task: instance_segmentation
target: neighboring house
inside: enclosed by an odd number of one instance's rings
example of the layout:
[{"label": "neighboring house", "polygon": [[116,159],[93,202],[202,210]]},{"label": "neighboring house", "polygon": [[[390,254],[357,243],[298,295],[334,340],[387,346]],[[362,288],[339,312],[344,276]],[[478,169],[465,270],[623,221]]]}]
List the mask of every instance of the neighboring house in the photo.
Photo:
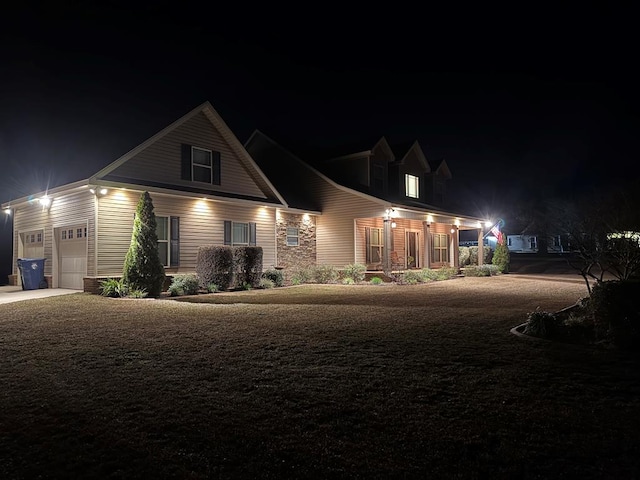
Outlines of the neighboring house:
[{"label": "neighboring house", "polygon": [[[430,168],[416,141],[398,162],[384,137],[370,149],[332,159],[327,162],[306,162],[259,131],[255,131],[244,146],[262,170],[272,181],[289,205],[310,208],[322,213],[315,217],[316,258],[297,256],[286,261],[279,251],[280,266],[290,267],[300,263],[315,263],[342,266],[355,262],[366,264],[369,270],[397,269],[451,266],[458,267],[458,236],[461,229],[475,230],[477,238],[483,238],[483,219],[449,212],[427,204],[421,194],[425,174],[430,173]],[[281,215],[289,222],[298,221],[286,215]]]},{"label": "neighboring house", "polygon": [[[530,234],[512,234],[506,236],[508,251],[516,253],[538,253],[539,249],[539,236]],[[567,243],[567,239],[560,235],[551,235],[547,244],[547,253],[563,253],[568,251]],[[489,246],[494,250],[497,242],[497,241],[495,236],[489,234],[486,238]]]},{"label": "neighboring house", "polygon": [[[147,190],[152,198],[158,225],[159,252],[168,275],[195,272],[197,251],[201,245],[257,245],[263,247],[263,268],[327,264],[339,267],[356,262],[366,263],[370,269],[458,266],[458,233],[460,229],[476,229],[482,239],[481,219],[452,213],[426,204],[428,188],[423,186],[433,174],[418,144],[413,144],[399,160],[383,139],[358,160],[367,173],[351,167],[354,180],[364,181],[377,195],[340,184],[296,157],[257,131],[243,146],[208,101],[181,118],[89,178],[3,204],[3,209],[14,217],[12,285],[20,285],[17,258],[45,258],[45,276],[50,286],[97,292],[101,279],[121,276],[124,260],[130,243],[136,206],[142,193]],[[436,175],[450,176],[446,167]],[[389,189],[389,178],[396,179]],[[382,165],[383,173],[374,165]]]}]

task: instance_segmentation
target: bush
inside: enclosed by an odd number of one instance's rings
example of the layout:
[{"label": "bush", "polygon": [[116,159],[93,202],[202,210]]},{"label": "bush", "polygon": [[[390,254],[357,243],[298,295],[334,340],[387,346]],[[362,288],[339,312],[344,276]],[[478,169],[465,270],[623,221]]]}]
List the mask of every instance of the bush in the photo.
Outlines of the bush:
[{"label": "bush", "polygon": [[164,267],[160,259],[158,249],[157,224],[152,201],[148,192],[144,192],[141,196],[136,209],[133,230],[130,245],[126,255],[123,270],[122,280],[131,289],[142,289],[148,291],[150,296],[156,297],[160,295],[165,279]]},{"label": "bush", "polygon": [[425,282],[424,277],[420,271],[408,270],[403,273],[403,274],[399,276],[399,283],[406,284],[415,284]]},{"label": "bush", "polygon": [[438,270],[428,268],[424,267],[420,272],[424,282],[438,280]]},{"label": "bush", "polygon": [[356,283],[353,278],[349,277],[344,277],[342,280],[342,284],[347,285],[353,285]]},{"label": "bush", "polygon": [[211,246],[203,246],[199,247],[196,259],[196,273],[201,286],[204,288],[210,284],[216,284],[220,290],[226,290],[232,285],[234,270],[234,252],[232,247],[228,246]]},{"label": "bush", "polygon": [[312,269],[313,279],[315,283],[324,284],[332,283],[336,281],[338,277],[338,272],[334,266],[330,265],[315,265]]},{"label": "bush", "polygon": [[143,289],[134,289],[129,292],[128,297],[135,298],[139,299],[147,297],[147,292]]},{"label": "bush", "polygon": [[628,349],[638,350],[640,346],[640,304],[638,300],[640,296],[640,282],[632,280],[622,281],[617,280],[599,282],[593,287],[589,301],[589,305],[592,315],[596,339],[609,341],[616,346]]},{"label": "bush", "polygon": [[347,278],[351,278],[355,282],[360,282],[364,280],[365,276],[366,269],[366,265],[359,263],[355,263],[353,264],[349,264],[344,267],[343,272],[343,276]]},{"label": "bush", "polygon": [[[460,266],[463,266],[470,265],[470,247],[463,246],[459,246],[459,262]],[[476,260],[477,258],[477,249],[476,251]]]},{"label": "bush", "polygon": [[493,276],[500,274],[499,268],[495,265],[484,264],[480,266],[474,265],[466,266],[463,272],[464,276],[470,277]]},{"label": "bush", "polygon": [[373,285],[379,285],[384,283],[383,280],[379,277],[375,276],[371,278],[370,283]]},{"label": "bush", "polygon": [[192,274],[185,274],[183,275],[177,275],[173,277],[172,282],[168,290],[171,296],[192,295],[197,294],[199,290],[200,284],[199,280],[197,276]]},{"label": "bush", "polygon": [[123,297],[127,296],[129,290],[123,280],[119,279],[108,278],[100,282],[100,293],[102,296],[114,298]]},{"label": "bush", "polygon": [[234,284],[246,290],[246,284],[251,288],[257,288],[262,277],[263,261],[263,251],[262,247],[256,246],[239,246],[233,248],[234,275]]},{"label": "bush", "polygon": [[495,252],[492,258],[492,264],[497,266],[501,273],[508,273],[510,264],[510,254],[508,248],[503,239],[503,242],[497,244]]},{"label": "bush", "polygon": [[548,312],[537,309],[536,311],[532,312],[527,315],[527,321],[525,325],[523,333],[525,334],[542,338],[552,338],[557,333],[559,324],[560,323],[553,313]]},{"label": "bush", "polygon": [[439,280],[446,280],[454,278],[458,275],[458,269],[453,267],[443,267],[437,270],[436,271],[437,275],[436,279]]},{"label": "bush", "polygon": [[262,277],[260,280],[259,288],[266,289],[270,289],[275,287],[275,284],[271,279]]},{"label": "bush", "polygon": [[275,287],[280,287],[284,285],[284,276],[282,271],[277,269],[270,269],[263,272],[262,277],[264,279],[268,279],[273,283]]},{"label": "bush", "polygon": [[210,293],[216,293],[220,291],[220,290],[217,284],[213,283],[211,283],[207,285],[207,292]]},{"label": "bush", "polygon": [[310,283],[314,277],[314,274],[311,268],[307,267],[303,267],[296,270],[292,271],[291,278],[291,283],[294,285],[298,285],[308,283]]}]

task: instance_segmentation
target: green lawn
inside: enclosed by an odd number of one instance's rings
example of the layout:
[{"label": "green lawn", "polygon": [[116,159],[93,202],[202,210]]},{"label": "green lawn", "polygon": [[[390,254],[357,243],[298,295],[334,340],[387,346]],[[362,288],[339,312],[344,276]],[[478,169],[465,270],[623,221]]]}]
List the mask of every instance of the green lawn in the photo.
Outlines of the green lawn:
[{"label": "green lawn", "polygon": [[508,332],[537,307],[558,311],[587,293],[581,282],[541,280],[505,275],[497,277],[457,279],[414,286],[305,286],[191,297],[194,301],[109,299],[85,294],[72,295],[0,305],[0,478],[182,478],[186,479],[287,478],[444,478],[545,478],[628,479],[640,477],[640,373],[638,358],[628,353],[518,338]]}]

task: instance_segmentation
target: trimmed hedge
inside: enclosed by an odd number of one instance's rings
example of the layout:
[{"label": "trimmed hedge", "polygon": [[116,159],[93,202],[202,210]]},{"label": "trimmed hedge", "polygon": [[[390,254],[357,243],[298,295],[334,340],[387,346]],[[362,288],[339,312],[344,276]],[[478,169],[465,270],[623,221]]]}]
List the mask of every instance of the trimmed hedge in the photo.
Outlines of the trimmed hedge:
[{"label": "trimmed hedge", "polygon": [[245,288],[249,285],[252,289],[260,286],[260,280],[262,276],[263,258],[263,251],[262,247],[256,246],[238,246],[233,248],[234,276],[234,287],[240,287]]},{"label": "trimmed hedge", "polygon": [[234,251],[232,246],[217,246],[211,245],[199,247],[196,260],[196,272],[201,287],[206,288],[211,284],[217,285],[220,290],[226,290],[233,285],[234,267]]}]

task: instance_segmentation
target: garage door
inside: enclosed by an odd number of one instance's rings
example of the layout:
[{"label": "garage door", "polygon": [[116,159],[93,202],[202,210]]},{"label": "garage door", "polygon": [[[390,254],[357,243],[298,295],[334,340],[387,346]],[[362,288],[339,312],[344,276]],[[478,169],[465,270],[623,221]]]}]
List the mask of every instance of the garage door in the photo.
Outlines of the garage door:
[{"label": "garage door", "polygon": [[61,228],[59,231],[59,274],[58,283],[60,288],[83,290],[83,279],[86,275],[87,256],[86,235],[87,233],[86,226],[79,225]]},{"label": "garage door", "polygon": [[42,229],[38,231],[28,232],[23,235],[23,251],[22,258],[42,258],[44,253],[43,242],[43,234]]}]

